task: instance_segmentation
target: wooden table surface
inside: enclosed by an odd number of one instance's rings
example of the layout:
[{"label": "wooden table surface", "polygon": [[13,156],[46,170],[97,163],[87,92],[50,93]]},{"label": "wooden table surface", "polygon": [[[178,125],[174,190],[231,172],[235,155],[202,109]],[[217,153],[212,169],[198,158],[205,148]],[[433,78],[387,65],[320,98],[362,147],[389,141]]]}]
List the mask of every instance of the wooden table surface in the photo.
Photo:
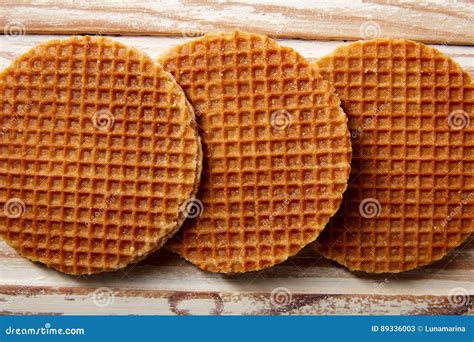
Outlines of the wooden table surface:
[{"label": "wooden table surface", "polygon": [[[473,314],[474,290],[474,236],[439,262],[420,269],[394,275],[369,275],[351,272],[325,259],[308,247],[281,265],[261,271],[241,275],[227,276],[201,271],[172,253],[159,251],[137,264],[113,273],[77,277],[64,275],[19,257],[15,251],[0,240],[0,313],[9,314],[315,314]],[[89,34],[116,35],[115,39],[141,49],[154,58],[172,46],[207,32],[238,28],[270,35],[279,39],[282,44],[292,47],[309,59],[315,59],[328,53],[344,41],[385,36],[407,38],[429,43],[453,58],[474,77],[474,5],[469,1],[428,4],[416,1],[386,4],[381,1],[332,1],[324,4],[311,1],[168,1],[91,1],[1,1],[0,20],[3,34],[0,38],[0,69],[6,68],[12,60],[38,43],[71,34]]]}]

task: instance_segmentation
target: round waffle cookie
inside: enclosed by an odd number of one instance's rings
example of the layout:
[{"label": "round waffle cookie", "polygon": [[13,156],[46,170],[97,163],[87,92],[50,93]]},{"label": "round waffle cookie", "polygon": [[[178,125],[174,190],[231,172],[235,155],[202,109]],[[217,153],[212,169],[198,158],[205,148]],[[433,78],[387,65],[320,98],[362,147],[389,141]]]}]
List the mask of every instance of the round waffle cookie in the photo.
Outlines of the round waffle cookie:
[{"label": "round waffle cookie", "polygon": [[465,240],[474,229],[474,125],[472,121],[474,113],[474,86],[470,77],[453,60],[431,47],[408,40],[379,39],[370,41],[361,41],[342,46],[316,63],[322,75],[334,85],[349,119],[353,148],[352,170],[348,189],[340,209],[314,245],[324,256],[334,260],[350,269],[376,273],[404,271],[425,265],[441,258]]},{"label": "round waffle cookie", "polygon": [[315,239],[338,208],[349,177],[351,148],[346,116],[340,108],[340,103],[332,88],[301,55],[265,36],[234,31],[230,33],[211,34],[176,47],[159,59],[163,67],[173,74],[197,112],[197,119],[203,142],[204,164],[202,180],[198,196],[202,203],[200,215],[185,223],[177,238],[173,238],[168,246],[199,267],[210,271],[229,273],[252,271],[280,263]]},{"label": "round waffle cookie", "polygon": [[51,41],[36,47],[21,56],[0,74],[0,236],[23,256],[69,274],[88,274],[119,269],[139,260],[158,248],[177,230],[184,219],[181,206],[196,193],[201,167],[201,149],[193,112],[182,90],[170,75],[140,51],[102,37],[74,37],[61,41]]}]

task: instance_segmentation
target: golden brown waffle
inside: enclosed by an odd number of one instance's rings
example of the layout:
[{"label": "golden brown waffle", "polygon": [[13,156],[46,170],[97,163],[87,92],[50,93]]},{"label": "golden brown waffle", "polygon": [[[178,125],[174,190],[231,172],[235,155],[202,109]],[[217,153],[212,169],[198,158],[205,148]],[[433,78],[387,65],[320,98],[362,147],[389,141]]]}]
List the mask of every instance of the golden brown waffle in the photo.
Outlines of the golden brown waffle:
[{"label": "golden brown waffle", "polygon": [[0,76],[0,236],[23,256],[69,274],[88,274],[118,269],[137,261],[158,248],[178,229],[184,218],[180,209],[183,203],[196,193],[201,165],[201,151],[193,113],[181,89],[170,75],[148,57],[139,51],[108,39],[95,37],[75,37],[62,41],[51,41],[32,49],[17,59]]},{"label": "golden brown waffle", "polygon": [[326,256],[353,270],[369,272],[399,272],[428,264],[441,258],[465,240],[474,229],[474,86],[469,75],[452,60],[433,48],[407,40],[378,39],[370,41],[361,41],[342,46],[329,55],[316,62],[321,74],[334,85],[348,116],[354,150],[351,177],[341,208],[315,244],[316,249]]},{"label": "golden brown waffle", "polygon": [[191,262],[206,270],[220,272],[242,272],[256,270],[282,262],[316,238],[339,206],[349,175],[351,149],[346,117],[340,108],[338,99],[330,85],[311,67],[305,59],[293,50],[279,45],[267,37],[235,31],[231,33],[210,34],[174,48],[159,59],[165,69],[174,75],[198,113],[197,119],[203,141],[204,165],[202,180],[198,196],[202,203],[202,213],[197,218],[186,222],[179,236],[169,246]]}]

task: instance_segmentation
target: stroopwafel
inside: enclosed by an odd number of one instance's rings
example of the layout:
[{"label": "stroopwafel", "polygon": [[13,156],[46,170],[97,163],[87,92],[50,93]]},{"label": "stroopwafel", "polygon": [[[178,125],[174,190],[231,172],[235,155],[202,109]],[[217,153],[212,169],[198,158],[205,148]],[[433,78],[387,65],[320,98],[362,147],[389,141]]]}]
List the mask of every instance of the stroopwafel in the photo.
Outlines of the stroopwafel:
[{"label": "stroopwafel", "polygon": [[315,62],[324,78],[332,83],[341,99],[344,110],[348,114],[353,146],[353,159],[349,186],[340,209],[314,245],[319,252],[352,270],[378,273],[403,271],[426,265],[441,258],[465,240],[474,229],[474,124],[469,121],[473,119],[474,87],[470,76],[451,59],[432,47],[403,39],[379,39],[370,41],[359,41],[339,47],[333,53]]},{"label": "stroopwafel", "polygon": [[182,91],[170,74],[138,50],[103,37],[73,37],[66,40],[47,42],[32,49],[17,59],[0,75],[0,236],[21,255],[66,273],[85,274],[116,270],[141,259],[161,246],[179,227],[184,219],[182,207],[196,193],[201,167],[201,149],[193,112]]},{"label": "stroopwafel", "polygon": [[203,175],[198,197],[203,202],[200,216],[186,222],[181,230],[168,246],[199,267],[210,271],[229,273],[257,270],[282,262],[315,239],[339,207],[349,174],[351,149],[346,116],[340,108],[340,103],[332,88],[301,55],[265,36],[234,31],[230,33],[210,34],[176,47],[158,59],[165,69],[173,74],[197,112],[197,119],[203,143],[204,159]]}]

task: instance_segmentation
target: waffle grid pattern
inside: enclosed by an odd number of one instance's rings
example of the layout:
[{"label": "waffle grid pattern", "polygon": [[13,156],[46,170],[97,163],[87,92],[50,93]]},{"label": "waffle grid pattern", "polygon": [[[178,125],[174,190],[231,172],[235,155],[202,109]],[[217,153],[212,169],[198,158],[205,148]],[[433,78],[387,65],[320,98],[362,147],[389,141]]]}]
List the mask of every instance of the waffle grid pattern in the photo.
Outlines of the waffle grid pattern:
[{"label": "waffle grid pattern", "polygon": [[[315,245],[324,256],[335,260],[351,269],[369,272],[399,272],[428,264],[443,257],[446,253],[466,239],[474,229],[474,86],[469,75],[450,59],[431,47],[409,41],[383,39],[374,41],[358,42],[338,48],[334,53],[316,62],[321,74],[334,85],[349,119],[349,128],[352,132],[354,152],[349,186],[341,207]],[[360,209],[361,201],[374,198],[380,204],[379,215],[364,218]],[[461,120],[472,119],[466,127],[450,127],[450,113],[463,113]]]},{"label": "waffle grid pattern", "polygon": [[[203,269],[220,272],[242,272],[260,269],[283,261],[315,239],[338,208],[347,183],[351,150],[345,115],[340,109],[339,102],[332,88],[295,51],[280,46],[271,39],[257,35],[234,32],[233,33],[209,35],[178,47],[161,57],[160,61],[166,70],[173,74],[199,113],[198,122],[202,137],[204,154],[203,176],[198,196],[203,203],[204,211],[197,219],[185,223],[179,237],[171,240],[170,247],[185,258]],[[274,127],[271,117],[276,113],[284,113],[287,127]]]},{"label": "waffle grid pattern", "polygon": [[[138,260],[162,245],[167,238],[178,229],[180,222],[179,205],[194,194],[199,177],[197,172],[200,155],[199,139],[193,124],[193,115],[182,91],[172,78],[150,59],[138,51],[105,38],[76,37],[63,41],[52,41],[33,49],[18,59],[0,75],[1,100],[0,127],[0,207],[0,235],[22,255],[64,272],[73,274],[94,273],[116,269]],[[8,214],[7,203],[11,198],[23,201],[24,211],[19,218]]]}]

